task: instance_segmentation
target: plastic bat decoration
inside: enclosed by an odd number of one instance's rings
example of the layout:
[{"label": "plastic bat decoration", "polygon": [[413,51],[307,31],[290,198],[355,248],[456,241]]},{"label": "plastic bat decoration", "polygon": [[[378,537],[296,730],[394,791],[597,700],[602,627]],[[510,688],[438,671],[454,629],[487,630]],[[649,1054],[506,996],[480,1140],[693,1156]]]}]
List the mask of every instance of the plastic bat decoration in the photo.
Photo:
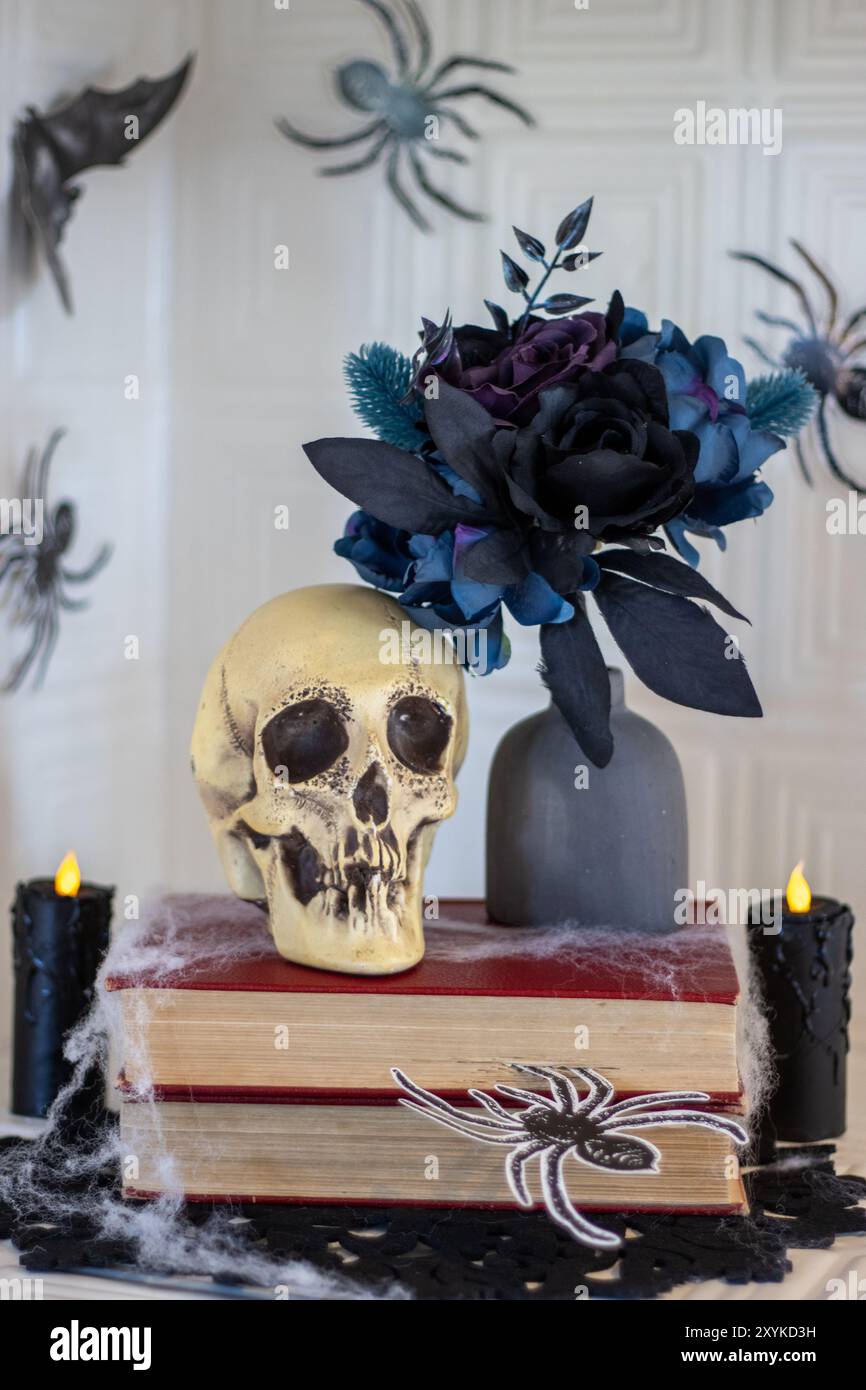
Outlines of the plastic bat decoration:
[{"label": "plastic bat decoration", "polygon": [[17,122],[13,139],[16,193],[14,203],[24,220],[30,253],[41,253],[48,264],[67,312],[73,312],[69,280],[57,250],[81,189],[70,181],[78,175],[98,165],[117,165],[155,129],[174,106],[184,86],[194,58],[191,54],[172,74],[154,80],[142,78],[115,92],[89,87],[45,115],[29,106],[25,118]]}]

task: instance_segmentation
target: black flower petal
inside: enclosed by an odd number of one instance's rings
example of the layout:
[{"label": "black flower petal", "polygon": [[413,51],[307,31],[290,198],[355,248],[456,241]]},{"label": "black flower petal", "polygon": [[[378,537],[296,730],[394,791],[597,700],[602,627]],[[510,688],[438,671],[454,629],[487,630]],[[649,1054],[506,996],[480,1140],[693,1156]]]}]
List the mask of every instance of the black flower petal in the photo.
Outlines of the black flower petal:
[{"label": "black flower petal", "polygon": [[425,402],[425,419],[436,447],[446,462],[490,504],[494,502],[502,487],[502,476],[492,452],[492,442],[496,426],[488,412],[462,391],[440,380],[436,396]]}]

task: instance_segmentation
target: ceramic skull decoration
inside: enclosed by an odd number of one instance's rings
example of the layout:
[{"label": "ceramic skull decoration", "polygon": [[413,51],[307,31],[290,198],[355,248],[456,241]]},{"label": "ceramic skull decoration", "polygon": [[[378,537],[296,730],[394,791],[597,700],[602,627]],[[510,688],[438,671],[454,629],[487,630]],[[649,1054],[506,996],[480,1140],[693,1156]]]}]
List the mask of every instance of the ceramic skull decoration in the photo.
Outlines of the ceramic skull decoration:
[{"label": "ceramic skull decoration", "polygon": [[282,956],[302,964],[351,973],[388,974],[412,967],[424,954],[422,915],[423,875],[437,823],[452,814],[456,804],[454,778],[464,756],[468,730],[462,669],[454,662],[419,658],[417,642],[402,643],[406,664],[389,663],[383,653],[395,650],[389,634],[407,632],[408,614],[386,594],[351,584],[298,589],[268,602],[251,615],[218,655],[206,678],[192,737],[192,769],[228,883],[236,896],[267,906],[271,932]]}]

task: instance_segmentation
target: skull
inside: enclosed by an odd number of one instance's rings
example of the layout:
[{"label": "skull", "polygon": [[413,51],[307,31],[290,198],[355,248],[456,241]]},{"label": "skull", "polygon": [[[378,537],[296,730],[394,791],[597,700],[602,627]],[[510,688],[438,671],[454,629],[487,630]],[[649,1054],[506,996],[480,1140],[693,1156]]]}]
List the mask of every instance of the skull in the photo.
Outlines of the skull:
[{"label": "skull", "polygon": [[[298,963],[351,973],[387,974],[410,968],[423,956],[422,900],[423,874],[437,823],[453,813],[456,803],[454,776],[465,754],[468,727],[462,671],[457,663],[419,659],[408,614],[392,599],[374,590],[348,584],[302,588],[272,600],[254,612],[224,647],[207,676],[193,732],[192,767],[226,877],[235,895],[267,906],[271,931],[280,954]],[[393,633],[408,635],[406,664],[387,664],[383,654]]]}]

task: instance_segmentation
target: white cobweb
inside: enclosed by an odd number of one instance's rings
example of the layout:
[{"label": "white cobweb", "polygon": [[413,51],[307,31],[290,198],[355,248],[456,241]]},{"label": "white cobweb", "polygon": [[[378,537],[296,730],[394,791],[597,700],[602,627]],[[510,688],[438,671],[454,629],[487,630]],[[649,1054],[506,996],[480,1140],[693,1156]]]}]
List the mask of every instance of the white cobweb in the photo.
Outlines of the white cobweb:
[{"label": "white cobweb", "polygon": [[[309,1263],[272,1256],[251,1240],[247,1223],[228,1207],[218,1208],[190,1220],[168,1146],[163,1143],[157,1160],[162,1197],[147,1201],[123,1200],[118,1184],[106,1185],[105,1172],[119,1174],[125,1155],[114,1118],[103,1118],[69,1129],[68,1112],[96,1066],[111,1078],[124,1060],[136,1078],[135,1102],[153,1107],[150,1121],[158,1135],[159,1119],[148,1056],[142,1050],[146,1030],[132,1026],[124,1037],[121,1018],[122,992],[105,989],[107,976],[122,976],[129,984],[190,973],[206,965],[209,976],[250,957],[272,952],[263,933],[249,929],[261,920],[258,910],[227,896],[179,895],[156,900],[141,922],[127,924],[117,935],[99,973],[92,1009],[67,1039],[65,1051],[75,1070],[52,1107],[44,1135],[29,1144],[0,1150],[0,1199],[24,1221],[52,1222],[60,1231],[87,1232],[91,1241],[127,1243],[132,1249],[131,1269],[140,1274],[195,1276],[247,1284],[275,1298],[406,1298],[409,1292],[395,1285],[374,1293],[352,1281],[350,1267],[345,1274],[325,1272]],[[486,936],[470,925],[443,921],[427,932],[428,955],[469,965],[483,959],[533,956],[568,960],[591,950],[593,959],[674,997],[678,955],[702,950],[704,932],[719,929],[692,927],[666,939],[665,953],[647,951],[645,937],[626,938],[614,929],[565,926],[504,930]],[[740,983],[737,1048],[750,1129],[754,1136],[773,1077],[769,1039],[743,929],[728,928]],[[152,924],[158,917],[160,932],[155,945]],[[130,1055],[130,1038],[138,1036],[137,1051]]]},{"label": "white cobweb", "polygon": [[[70,1125],[70,1111],[96,1066],[109,1078],[117,1073],[119,1058],[135,1064],[137,1103],[153,1106],[152,1120],[158,1134],[158,1114],[146,1052],[129,1055],[130,1040],[121,1032],[121,992],[105,989],[106,977],[122,975],[129,981],[192,971],[206,961],[209,972],[262,951],[247,932],[238,932],[239,916],[258,911],[227,898],[210,898],[214,908],[206,935],[196,930],[198,896],[159,899],[139,923],[129,923],[117,935],[100,970],[91,1011],[68,1036],[64,1050],[75,1070],[48,1113],[46,1131],[34,1141],[0,1150],[0,1200],[24,1223],[37,1221],[47,1232],[86,1234],[86,1243],[120,1242],[132,1249],[129,1271],[142,1275],[194,1276],[221,1284],[246,1284],[276,1299],[339,1299],[404,1298],[410,1295],[396,1285],[373,1292],[352,1281],[351,1274],[328,1273],[305,1261],[280,1259],[251,1241],[248,1223],[229,1207],[216,1208],[202,1218],[189,1219],[168,1148],[163,1144],[157,1160],[162,1196],[149,1201],[123,1200],[117,1183],[105,1184],[105,1173],[120,1174],[125,1155],[115,1120],[107,1115]],[[161,928],[158,947],[148,937],[157,914]]]},{"label": "white cobweb", "polygon": [[[749,952],[747,931],[761,929],[742,925],[692,924],[658,938],[607,926],[589,927],[568,923],[530,928],[505,928],[488,936],[471,923],[441,919],[436,927],[449,929],[439,937],[436,928],[427,932],[427,957],[468,965],[492,959],[586,961],[587,957],[609,978],[621,980],[631,993],[637,988],[676,1000],[683,977],[682,967],[691,959],[704,957],[707,947],[717,943],[720,931],[725,931],[737,973],[739,993],[736,1022],[736,1050],[752,1152],[757,1141],[761,1121],[774,1085],[775,1063],[758,971]],[[663,941],[663,950],[648,949],[648,942]]]}]

